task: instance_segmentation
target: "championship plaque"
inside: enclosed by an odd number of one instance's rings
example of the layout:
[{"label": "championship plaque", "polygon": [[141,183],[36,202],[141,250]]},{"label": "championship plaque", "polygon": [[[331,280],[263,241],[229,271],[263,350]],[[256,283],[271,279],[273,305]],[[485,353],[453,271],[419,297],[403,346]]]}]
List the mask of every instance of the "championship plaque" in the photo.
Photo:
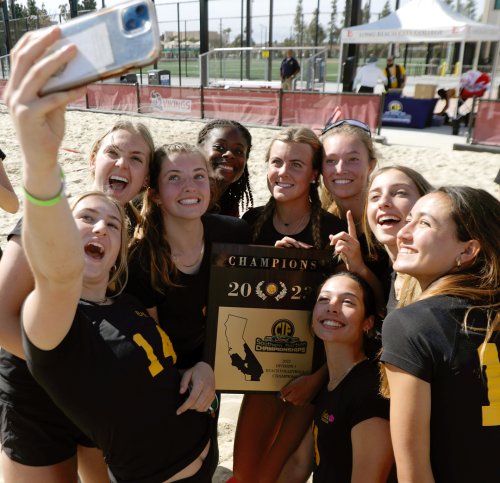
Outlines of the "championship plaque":
[{"label": "championship plaque", "polygon": [[311,312],[315,302],[317,287],[333,270],[336,263],[332,251],[309,249],[286,249],[273,247],[214,243],[212,250],[207,322],[208,326],[207,334],[208,360],[213,364],[216,380],[216,389],[223,392],[275,392],[300,375],[311,373],[315,356],[314,337],[310,328]]}]

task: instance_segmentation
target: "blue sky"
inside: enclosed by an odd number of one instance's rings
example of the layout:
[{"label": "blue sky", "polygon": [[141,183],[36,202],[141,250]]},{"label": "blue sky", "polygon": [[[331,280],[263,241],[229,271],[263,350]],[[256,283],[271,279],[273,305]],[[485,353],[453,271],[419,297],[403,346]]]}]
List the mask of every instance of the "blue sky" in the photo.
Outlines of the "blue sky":
[{"label": "blue sky", "polygon": [[[156,0],[157,8],[161,31],[177,30],[177,2],[179,7],[181,22],[181,30],[198,30],[199,4],[190,0]],[[230,36],[231,40],[240,33],[240,26],[241,0],[209,0],[210,30],[217,31],[231,28]],[[274,0],[273,22],[273,36],[275,40],[281,40],[291,34],[297,0]],[[257,44],[267,37],[269,6],[269,0],[252,0],[253,26],[253,39]],[[326,28],[330,19],[331,0],[320,0],[320,23]],[[311,12],[317,7],[317,0],[303,0],[304,19],[306,24],[311,20]],[[55,13],[59,11],[58,6],[68,1],[60,0],[43,0],[48,12]],[[382,10],[385,0],[371,0],[372,20],[377,20],[376,14]],[[336,24],[339,25],[346,0],[337,0],[337,6],[339,13]],[[105,0],[106,6],[115,5],[123,0]],[[477,0],[478,13],[482,13],[484,0]],[[390,0],[391,10],[395,9],[396,0]],[[96,0],[98,8],[102,5],[102,0]],[[400,0],[400,6],[408,2],[410,0]],[[362,0],[363,5],[370,0]],[[42,0],[36,0],[41,6]],[[26,0],[17,1],[25,4]]]}]

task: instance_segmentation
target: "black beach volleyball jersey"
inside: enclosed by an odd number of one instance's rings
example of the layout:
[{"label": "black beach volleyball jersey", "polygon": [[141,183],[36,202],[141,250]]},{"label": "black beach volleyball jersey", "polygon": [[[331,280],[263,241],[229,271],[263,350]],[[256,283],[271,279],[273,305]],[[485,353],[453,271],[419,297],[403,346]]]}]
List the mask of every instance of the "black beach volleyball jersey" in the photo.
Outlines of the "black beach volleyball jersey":
[{"label": "black beach volleyball jersey", "polygon": [[35,348],[24,334],[24,344],[29,368],[36,380],[70,419],[101,448],[115,481],[142,483],[164,481],[191,463],[202,451],[209,439],[211,419],[206,413],[188,411],[177,417],[176,411],[186,398],[179,394],[180,375],[174,365],[175,355],[171,342],[165,333],[145,311],[136,299],[124,294],[111,305],[97,305],[80,302],[72,325],[67,335],[55,349],[47,351]]},{"label": "black beach volleyball jersey", "polygon": [[500,481],[500,393],[500,336],[495,332],[485,347],[481,369],[480,364],[480,350],[485,336],[486,314],[478,310],[470,311],[467,321],[468,330],[464,328],[463,320],[469,306],[466,300],[448,296],[437,296],[419,301],[389,314],[382,325],[383,349],[381,360],[399,368],[431,384],[431,463],[436,483],[491,483]]},{"label": "black beach volleyball jersey", "polygon": [[351,431],[358,424],[366,420],[377,417],[389,420],[389,401],[381,397],[379,393],[379,375],[376,361],[366,360],[355,366],[333,391],[328,391],[325,385],[313,402],[315,407],[313,427],[315,466],[313,479],[314,483],[350,483],[352,474],[352,448]]},{"label": "black beach volleyball jersey", "polygon": [[[343,231],[347,231],[347,223],[334,215],[324,210],[321,210],[321,224],[320,231],[321,233],[322,249],[329,245],[329,234],[333,235]],[[261,230],[258,237],[255,241],[256,244],[274,246],[276,241],[280,240],[287,235],[282,234],[275,229],[271,216],[262,226]],[[290,236],[295,239],[302,242],[314,245],[311,220],[300,233]],[[264,206],[249,209],[242,217],[250,226],[253,227],[264,210]]]},{"label": "black beach volleyball jersey", "polygon": [[212,242],[243,244],[250,242],[250,229],[247,223],[237,218],[221,215],[207,214],[202,217],[204,229],[205,250],[199,271],[193,274],[186,274],[179,271],[174,279],[178,287],[164,287],[164,294],[157,291],[152,287],[150,276],[150,257],[142,258],[133,255],[129,264],[129,280],[125,291],[134,294],[148,308],[157,306],[159,322],[163,329],[169,334],[178,357],[177,366],[182,369],[186,369],[201,361],[206,337],[206,307],[208,302],[210,255]]}]

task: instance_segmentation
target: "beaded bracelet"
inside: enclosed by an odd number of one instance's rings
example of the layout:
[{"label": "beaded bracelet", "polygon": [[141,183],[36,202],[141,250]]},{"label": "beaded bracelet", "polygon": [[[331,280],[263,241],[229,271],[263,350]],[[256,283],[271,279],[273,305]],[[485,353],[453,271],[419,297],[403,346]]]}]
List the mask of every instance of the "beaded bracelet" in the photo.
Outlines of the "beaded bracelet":
[{"label": "beaded bracelet", "polygon": [[60,201],[66,196],[65,191],[65,177],[62,168],[60,172],[61,178],[61,188],[57,195],[52,198],[45,200],[36,197],[29,193],[23,185],[22,190],[26,199],[31,203],[37,206],[47,207],[48,206],[52,206],[56,204]]}]

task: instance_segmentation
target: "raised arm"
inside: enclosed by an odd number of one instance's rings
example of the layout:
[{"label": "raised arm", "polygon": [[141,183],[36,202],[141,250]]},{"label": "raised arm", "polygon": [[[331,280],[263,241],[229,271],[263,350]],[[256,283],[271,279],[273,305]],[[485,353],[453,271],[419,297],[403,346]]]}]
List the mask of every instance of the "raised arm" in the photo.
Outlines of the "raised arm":
[{"label": "raised arm", "polygon": [[70,327],[81,290],[83,263],[83,250],[81,240],[62,189],[61,170],[57,162],[57,155],[64,132],[64,116],[65,106],[82,95],[81,89],[39,97],[38,93],[50,77],[73,57],[76,51],[74,46],[65,47],[45,57],[44,53],[59,37],[60,29],[53,28],[25,35],[11,52],[12,67],[11,76],[5,90],[5,100],[13,119],[23,154],[25,200],[25,214],[23,230],[23,243],[35,280],[35,291],[28,297],[23,310],[24,326],[31,341],[41,349],[51,349],[60,342]]},{"label": "raised arm", "polygon": [[359,241],[356,231],[356,226],[350,209],[346,215],[348,226],[348,232],[340,232],[334,235],[330,235],[330,245],[335,247],[335,251],[340,257],[348,270],[356,273],[364,279],[371,287],[374,292],[376,300],[378,312],[385,313],[385,301],[384,292],[380,281],[377,277],[364,262]]}]

